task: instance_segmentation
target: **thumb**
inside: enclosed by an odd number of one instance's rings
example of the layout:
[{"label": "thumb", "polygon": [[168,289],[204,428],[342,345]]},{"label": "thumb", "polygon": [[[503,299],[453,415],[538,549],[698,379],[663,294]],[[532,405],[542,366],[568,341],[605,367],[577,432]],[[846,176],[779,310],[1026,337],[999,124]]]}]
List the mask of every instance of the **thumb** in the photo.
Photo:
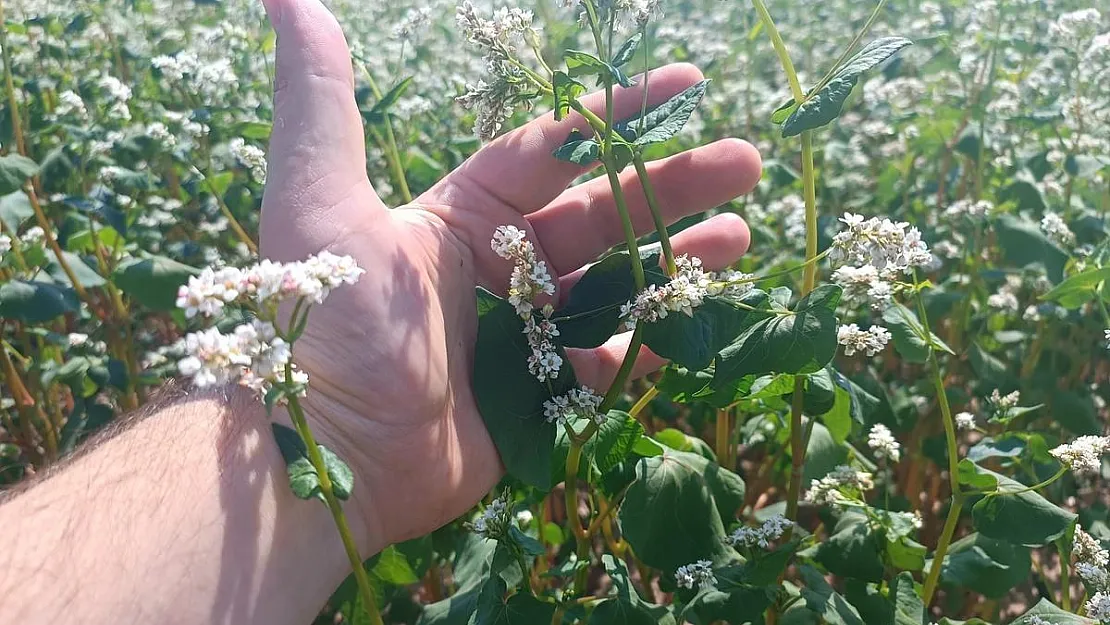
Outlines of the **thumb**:
[{"label": "thumb", "polygon": [[325,225],[337,216],[328,214],[362,185],[378,206],[383,206],[370,190],[365,168],[365,146],[361,118],[355,99],[351,57],[344,35],[336,19],[319,0],[262,0],[277,35],[273,122],[268,158],[269,168],[263,200],[262,242],[279,243],[288,236],[286,228],[293,226],[313,239],[326,238]]}]

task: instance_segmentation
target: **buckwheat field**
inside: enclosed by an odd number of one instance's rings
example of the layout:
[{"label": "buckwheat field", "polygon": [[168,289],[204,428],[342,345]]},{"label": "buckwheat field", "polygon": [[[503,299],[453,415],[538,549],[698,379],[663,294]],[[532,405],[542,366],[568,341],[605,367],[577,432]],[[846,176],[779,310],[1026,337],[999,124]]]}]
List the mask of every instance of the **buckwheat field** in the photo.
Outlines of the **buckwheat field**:
[{"label": "buckwheat field", "polygon": [[[625,242],[589,264],[570,287],[536,249],[534,232],[505,222],[483,234],[508,280],[476,291],[472,394],[506,471],[504,479],[476,508],[432,534],[358,555],[342,512],[356,477],[339,454],[316,444],[301,407],[316,381],[296,367],[296,342],[327,296],[385,268],[322,251],[298,262],[276,263],[258,256],[259,208],[266,183],[277,40],[260,3],[247,0],[1,0],[0,154],[0,489],[17,489],[164,392],[164,387],[248,386],[272,414],[287,414],[295,427],[273,426],[295,495],[330,510],[354,571],[320,611],[317,623],[570,624],[1072,625],[1110,622],[1110,468],[1106,464],[1110,368],[1110,6],[1093,0],[823,0],[328,1],[350,47],[371,183],[390,207],[408,204],[481,148],[537,116],[577,119],[549,163],[613,194],[610,219],[624,227]],[[665,208],[686,198],[653,188],[652,162],[729,136],[748,140],[762,154],[763,176],[753,192],[666,228]],[[739,263],[724,268],[676,250],[671,237],[720,212],[740,215],[751,228],[751,248]],[[566,351],[598,347],[616,337],[670,361],[640,380],[626,357],[609,387],[593,389],[577,380]],[[665,97],[651,97],[654,72],[671,63],[693,64],[706,78]],[[654,219],[639,239],[628,214],[630,202],[645,203]]]}]

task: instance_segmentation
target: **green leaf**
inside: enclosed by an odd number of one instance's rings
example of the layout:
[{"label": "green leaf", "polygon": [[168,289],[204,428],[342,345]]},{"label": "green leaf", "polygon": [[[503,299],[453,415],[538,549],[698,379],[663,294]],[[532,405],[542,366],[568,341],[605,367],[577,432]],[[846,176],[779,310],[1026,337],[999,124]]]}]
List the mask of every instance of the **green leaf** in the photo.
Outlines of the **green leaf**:
[{"label": "green leaf", "polygon": [[477,599],[476,609],[469,621],[469,625],[534,625],[540,623],[550,623],[555,613],[555,604],[539,600],[528,592],[517,592],[506,600],[504,596],[507,589],[505,582],[499,575],[491,575],[482,587]]},{"label": "green leaf", "polygon": [[[295,496],[302,499],[316,498],[324,502],[318,473],[308,457],[307,448],[296,430],[280,424],[272,424],[272,430],[276,441],[286,463],[291,489]],[[318,444],[317,447],[323,458],[332,487],[333,494],[340,500],[347,500],[353,489],[353,473],[349,467],[327,447]]]},{"label": "green leaf", "polygon": [[990,598],[1001,598],[1029,577],[1031,566],[1030,548],[992,539],[979,533],[974,533],[953,543],[945,557],[940,579],[948,585],[982,594]]},{"label": "green leaf", "polygon": [[827,583],[822,574],[810,565],[800,565],[799,571],[806,585],[801,590],[801,594],[805,608],[819,616],[830,625],[865,625],[856,609]]},{"label": "green leaf", "polygon": [[0,318],[16,319],[28,323],[39,323],[49,321],[63,314],[76,312],[79,308],[78,298],[72,289],[50,283],[35,281],[12,280],[0,285]]},{"label": "green leaf", "polygon": [[636,479],[629,488],[620,511],[621,526],[625,537],[637,555],[645,564],[672,573],[680,566],[701,559],[723,562],[734,557],[724,542],[725,534],[718,506],[731,507],[736,501],[736,486],[744,484],[739,477],[698,455],[667,449],[660,455],[642,459],[636,464]]},{"label": "green leaf", "polygon": [[768,298],[765,292],[754,290],[743,298],[744,309],[723,298],[707,297],[699,307],[695,308],[692,315],[676,312],[655,322],[647,323],[643,332],[643,341],[654,353],[679,365],[696,371],[706,368],[713,360],[717,353],[753,324],[767,317],[767,313],[752,311],[746,307],[767,308]]},{"label": "green leaf", "polygon": [[1004,259],[1013,266],[1020,267],[1035,265],[1044,267],[1049,278],[1054,284],[1062,282],[1064,269],[1069,256],[1046,236],[1037,223],[1014,215],[1002,215],[995,220],[993,224]]},{"label": "green leaf", "polygon": [[884,541],[882,536],[872,528],[866,515],[854,513],[844,513],[838,521],[831,535],[812,549],[812,557],[831,573],[840,576],[878,582],[883,579],[884,569],[882,554]]},{"label": "green leaf", "polygon": [[201,273],[197,269],[163,256],[153,256],[148,258],[132,259],[121,263],[112,274],[111,279],[122,291],[146,307],[156,310],[174,310],[178,288],[186,283],[189,277]]},{"label": "green leaf", "polygon": [[1038,623],[1050,623],[1054,625],[1097,625],[1099,621],[1077,615],[1059,608],[1046,598],[1041,598],[1036,605],[1013,621],[1010,625],[1034,625]]},{"label": "green leaf", "polygon": [[552,485],[551,467],[556,425],[546,421],[543,415],[543,403],[554,395],[564,394],[576,385],[571,366],[564,364],[558,380],[541,383],[528,371],[527,358],[531,352],[523,331],[524,323],[507,301],[479,288],[477,292],[478,318],[478,334],[473,373],[473,387],[479,410],[508,472],[525,483],[547,491]]},{"label": "green leaf", "polygon": [[22,190],[18,190],[0,197],[0,223],[4,224],[8,230],[13,232],[18,231],[20,225],[27,219],[33,216],[34,212],[27,195]]},{"label": "green leaf", "polygon": [[243,138],[261,141],[265,141],[270,138],[272,131],[272,124],[268,122],[258,121],[245,121],[236,125],[234,133]]},{"label": "green leaf", "polygon": [[[1017,481],[979,466],[965,458],[959,465],[959,481],[978,490],[996,490],[998,494],[988,494],[973,506],[972,511],[975,528],[984,536],[1026,546],[1041,546],[1049,543],[1070,531],[1078,516],[1062,509]],[[1021,523],[1015,523],[1014,519],[1021,519]]]},{"label": "green leaf", "polygon": [[575,100],[585,93],[587,89],[583,84],[568,76],[565,72],[559,71],[554,71],[552,82],[554,102],[554,116],[557,121],[563,119],[571,111],[571,102]]},{"label": "green leaf", "polygon": [[569,135],[565,142],[552,153],[556,159],[576,164],[582,167],[586,167],[598,161],[600,152],[600,144],[592,138],[586,138],[579,130],[574,130]]},{"label": "green leaf", "polygon": [[922,625],[926,612],[923,601],[916,591],[915,584],[912,574],[908,572],[902,572],[892,581],[890,593],[894,600],[895,614],[895,625]]},{"label": "green leaf", "polygon": [[773,112],[770,118],[771,122],[775,124],[781,124],[798,108],[798,104],[793,97],[790,97],[780,106]]},{"label": "green leaf", "polygon": [[1064,280],[1039,298],[1048,301],[1054,301],[1065,308],[1072,310],[1077,309],[1097,296],[1099,283],[1110,280],[1110,265],[1099,268],[1094,268],[1072,276]]},{"label": "green leaf", "polygon": [[636,32],[621,46],[613,56],[611,63],[614,67],[622,67],[632,60],[641,41],[643,36],[643,32]]},{"label": "green leaf", "polygon": [[18,154],[8,154],[0,157],[0,195],[7,195],[21,189],[26,181],[38,173],[39,168],[35,161]]},{"label": "green leaf", "polygon": [[706,79],[694,84],[644,115],[642,119],[642,131],[640,130],[641,120],[639,116],[617,124],[616,128],[622,135],[635,136],[633,144],[642,147],[666,141],[675,136],[685,125],[702,100],[710,80]]},{"label": "green leaf", "polygon": [[567,74],[571,77],[577,77],[585,75],[598,75],[598,84],[601,85],[608,81],[627,88],[632,86],[636,83],[626,75],[620,68],[605,62],[593,55],[586,52],[575,50],[568,50],[563,53],[567,68]]},{"label": "green leaf", "polygon": [[904,48],[913,44],[910,40],[899,37],[885,37],[869,43],[840,67],[835,72],[829,82],[817,92],[809,94],[803,102],[793,111],[782,125],[782,137],[788,137],[797,135],[804,131],[820,127],[839,117],[842,107],[862,74],[883,62]]},{"label": "green leaf", "polygon": [[420,578],[413,569],[405,555],[400,551],[396,545],[390,545],[372,559],[373,564],[369,571],[371,575],[386,583],[399,586],[403,586],[420,582]]},{"label": "green leaf", "polygon": [[806,483],[814,479],[820,479],[837,467],[847,461],[847,450],[845,446],[837,442],[826,427],[820,423],[815,423],[809,441],[805,458],[804,473],[804,479]]},{"label": "green leaf", "polygon": [[592,440],[596,441],[593,454],[598,470],[602,473],[606,473],[625,460],[644,433],[643,426],[637,420],[627,413],[615,410],[610,412],[605,422]]},{"label": "green leaf", "polygon": [[741,586],[729,588],[727,592],[712,590],[699,592],[686,608],[686,612],[696,614],[699,620],[693,622],[710,623],[721,622],[763,624],[763,616],[767,609],[774,603],[775,593],[774,587],[767,585],[762,587]]},{"label": "green leaf", "polygon": [[933,347],[951,354],[954,353],[942,340],[930,331],[926,330],[914,313],[900,303],[895,303],[883,312],[883,320],[887,328],[891,333],[895,348],[901,356],[910,362],[921,363],[927,362],[930,340]]},{"label": "green leaf", "polygon": [[[554,312],[552,318],[560,332],[559,341],[564,347],[583,348],[598,347],[610,338],[620,328],[620,307],[635,297],[636,289],[631,266],[631,258],[626,250],[608,255],[598,262],[590,266],[571,290],[564,306]],[[642,260],[650,276],[662,279],[662,274],[657,268],[659,256],[653,253],[644,256]]]},{"label": "green leaf", "polygon": [[413,79],[411,76],[403,79],[387,92],[373,106],[370,110],[363,113],[364,119],[370,124],[380,124],[384,122],[389,111],[403,95],[410,85]]},{"label": "green leaf", "polygon": [[745,375],[775,372],[795,374],[816,372],[831,361],[836,352],[837,334],[835,310],[842,293],[841,288],[833,285],[821,285],[800,300],[791,314],[775,314],[755,323],[719,353],[712,385],[715,389],[723,388]]},{"label": "green leaf", "polygon": [[[63,251],[62,255],[80,285],[86,288],[95,288],[103,285],[107,282],[99,273],[87,265],[81,257],[73,252]],[[70,279],[54,255],[50,255],[46,269],[51,278],[60,284],[72,286]]]},{"label": "green leaf", "polygon": [[654,604],[643,600],[636,591],[629,577],[625,563],[610,554],[602,554],[602,562],[616,593],[615,597],[598,604],[592,613],[588,622],[592,625],[675,625],[675,619],[667,606]]}]

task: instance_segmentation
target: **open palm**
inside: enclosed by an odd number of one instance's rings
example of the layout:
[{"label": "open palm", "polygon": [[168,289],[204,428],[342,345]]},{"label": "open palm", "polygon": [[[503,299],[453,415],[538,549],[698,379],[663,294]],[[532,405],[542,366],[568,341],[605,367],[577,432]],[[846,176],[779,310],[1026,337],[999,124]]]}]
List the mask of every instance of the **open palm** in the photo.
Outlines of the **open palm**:
[{"label": "open palm", "polygon": [[[503,294],[512,267],[489,249],[495,227],[510,223],[525,230],[558,282],[557,298],[574,282],[581,268],[624,237],[606,179],[566,188],[584,170],[550,156],[573,128],[588,128],[577,114],[557,123],[549,113],[491,143],[407,207],[389,210],[376,195],[366,175],[364,134],[354,96],[350,57],[340,26],[318,0],[264,0],[278,36],[274,121],[261,228],[262,255],[277,260],[297,260],[324,249],[353,256],[367,272],[356,286],[339,290],[316,311],[297,349],[297,362],[310,375],[313,387],[306,405],[317,426],[357,470],[356,496],[372,548],[428,532],[464,512],[492,487],[503,471],[469,388],[476,330],[475,285]],[[650,164],[648,168],[669,221],[714,207],[752,189],[760,175],[759,155],[747,142],[728,139]],[[733,263],[748,248],[749,231],[741,218],[724,213],[687,230],[673,239],[677,252],[698,255],[711,270]],[[604,392],[622,360],[626,343],[617,338],[595,350],[570,350],[569,358],[581,383]],[[650,102],[656,105],[702,78],[699,70],[690,65],[670,65],[650,74]],[[634,223],[642,232],[650,229],[651,219],[635,176],[622,176]],[[616,116],[625,118],[639,110],[641,92],[633,88],[616,92]],[[644,350],[634,371],[642,374],[659,367],[663,361]],[[596,93],[583,101],[594,110],[604,109],[604,97]]]}]

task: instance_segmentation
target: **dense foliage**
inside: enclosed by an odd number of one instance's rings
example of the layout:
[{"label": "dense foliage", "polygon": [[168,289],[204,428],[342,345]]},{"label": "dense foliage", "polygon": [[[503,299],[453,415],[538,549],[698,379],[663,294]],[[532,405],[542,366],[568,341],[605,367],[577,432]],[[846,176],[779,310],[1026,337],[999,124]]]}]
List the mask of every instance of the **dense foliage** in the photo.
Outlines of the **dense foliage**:
[{"label": "dense foliage", "polygon": [[[478,509],[428,536],[390,547],[365,563],[376,606],[366,606],[352,576],[321,611],[326,621],[416,623],[1011,623],[1031,625],[1110,622],[1110,506],[1102,485],[1110,387],[1110,19],[1085,0],[798,2],[544,0],[516,5],[330,1],[347,33],[366,132],[369,176],[382,197],[403,205],[491,138],[532,116],[582,113],[581,95],[643,82],[642,70],[673,61],[692,61],[710,79],[624,121],[594,115],[551,156],[610,176],[710,140],[737,135],[757,144],[765,163],[757,191],[715,210],[743,215],[753,230],[753,248],[738,266],[717,273],[671,251],[666,230],[616,248],[589,269],[556,307],[532,306],[535,295],[554,291],[524,232],[508,226],[489,233],[493,249],[516,269],[504,291],[475,293],[480,325],[473,383],[478,404],[509,475]],[[144,403],[167,379],[204,370],[194,356],[203,316],[225,331],[245,325],[242,306],[207,308],[178,290],[210,266],[258,273],[255,244],[270,125],[274,38],[257,2],[161,0],[72,2],[25,0],[1,5],[4,94],[0,120],[0,483],[14,484],[65,456],[91,434]],[[645,379],[596,390],[578,387],[563,350],[595,346],[623,331],[674,363]],[[295,493],[321,497],[321,464],[336,484],[323,488],[331,506],[351,489],[342,460],[278,429]],[[300,392],[288,352],[262,387],[269,407]],[[296,268],[334,287],[358,277],[342,258],[322,256]],[[265,321],[275,310],[262,298],[246,307]],[[264,328],[293,340],[297,316],[287,328]]]}]

